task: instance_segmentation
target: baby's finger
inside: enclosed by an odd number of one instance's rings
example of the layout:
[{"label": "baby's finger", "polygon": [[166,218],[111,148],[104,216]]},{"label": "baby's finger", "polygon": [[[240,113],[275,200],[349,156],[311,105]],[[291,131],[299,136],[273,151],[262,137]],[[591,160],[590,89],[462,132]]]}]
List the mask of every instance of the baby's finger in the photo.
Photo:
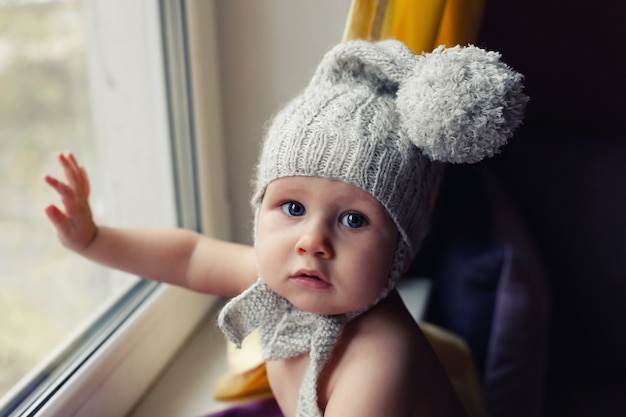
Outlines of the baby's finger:
[{"label": "baby's finger", "polygon": [[73,166],[76,177],[76,190],[79,195],[84,196],[88,196],[89,192],[89,187],[87,178],[86,171],[83,166],[79,164],[75,157],[73,153],[69,153],[68,157]]},{"label": "baby's finger", "polygon": [[72,198],[75,196],[75,192],[71,187],[64,183],[49,175],[46,175],[44,178],[47,184],[57,191],[57,193],[66,198]]},{"label": "baby's finger", "polygon": [[90,187],[88,177],[86,171],[83,166],[79,164],[75,157],[73,153],[69,153],[69,158],[72,163],[75,172],[76,178],[76,189],[77,193],[81,196],[88,197],[90,192]]},{"label": "baby's finger", "polygon": [[77,172],[78,171],[75,160],[72,158],[71,154],[64,155],[62,152],[59,156],[59,160],[63,168],[66,178],[67,178],[69,187],[79,192],[79,180]]},{"label": "baby's finger", "polygon": [[88,197],[90,194],[90,184],[87,172],[83,166],[80,166],[81,178],[83,182],[83,187],[84,195]]},{"label": "baby's finger", "polygon": [[49,205],[51,206],[46,207],[45,212],[47,216],[55,225],[60,224],[64,221],[65,221],[67,217],[62,213],[60,209],[54,205]]},{"label": "baby's finger", "polygon": [[60,210],[54,205],[49,205],[51,206],[46,207],[45,212],[47,216],[53,224],[57,230],[59,234],[63,235],[68,233],[69,229],[68,222],[68,217]]}]

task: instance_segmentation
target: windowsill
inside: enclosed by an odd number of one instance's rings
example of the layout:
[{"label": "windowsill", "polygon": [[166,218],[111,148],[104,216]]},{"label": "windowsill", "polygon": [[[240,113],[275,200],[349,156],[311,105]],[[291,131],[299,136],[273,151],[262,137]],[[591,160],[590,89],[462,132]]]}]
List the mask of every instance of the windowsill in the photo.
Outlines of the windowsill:
[{"label": "windowsill", "polygon": [[[127,417],[199,417],[232,406],[233,403],[213,400],[214,389],[219,378],[228,373],[225,338],[217,326],[217,314],[224,303],[216,303],[156,383]],[[431,286],[430,281],[421,279],[407,279],[400,282],[399,291],[411,313],[420,321],[423,316]]]},{"label": "windowsill", "polygon": [[199,417],[229,407],[232,403],[213,400],[213,392],[219,378],[228,372],[226,356],[226,343],[223,335],[217,326],[217,314],[224,303],[216,303],[158,380],[135,408],[127,417]]}]

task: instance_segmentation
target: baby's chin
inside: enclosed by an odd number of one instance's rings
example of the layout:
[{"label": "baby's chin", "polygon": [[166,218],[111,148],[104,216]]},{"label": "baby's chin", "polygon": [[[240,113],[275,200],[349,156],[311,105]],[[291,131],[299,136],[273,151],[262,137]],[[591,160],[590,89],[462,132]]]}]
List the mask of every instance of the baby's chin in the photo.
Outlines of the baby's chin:
[{"label": "baby's chin", "polygon": [[315,314],[330,316],[346,315],[349,317],[353,317],[362,313],[370,309],[380,300],[380,296],[376,297],[370,294],[352,302],[346,302],[340,299],[339,294],[330,292],[326,294],[313,290],[309,291],[288,286],[276,286],[270,281],[265,280],[269,288],[276,293],[287,300],[293,305],[300,310]]},{"label": "baby's chin", "polygon": [[329,303],[320,302],[319,300],[312,300],[307,297],[285,297],[289,302],[300,310],[315,314],[330,316],[337,316],[344,315],[350,317],[356,316],[370,309],[373,305],[374,300],[366,304],[350,305],[333,305]]}]

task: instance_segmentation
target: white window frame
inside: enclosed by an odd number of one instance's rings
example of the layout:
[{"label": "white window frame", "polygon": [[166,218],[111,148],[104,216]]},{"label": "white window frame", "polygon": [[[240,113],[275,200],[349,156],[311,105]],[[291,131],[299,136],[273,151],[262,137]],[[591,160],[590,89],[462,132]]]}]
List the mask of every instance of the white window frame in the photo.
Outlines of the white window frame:
[{"label": "white window frame", "polygon": [[[99,157],[104,160],[103,168],[158,161],[159,171],[149,183],[132,183],[135,179],[126,177],[123,169],[116,172],[116,179],[144,191],[149,188],[162,203],[153,212],[144,214],[160,226],[184,226],[226,239],[230,238],[228,210],[226,200],[217,72],[216,34],[214,22],[194,21],[194,9],[203,8],[203,19],[213,15],[214,2],[175,0],[84,0],[88,34],[90,81],[96,140],[107,145],[98,147]],[[113,417],[126,415],[153,383],[217,300],[216,297],[197,294],[183,289],[161,284],[144,291],[144,301],[133,308],[95,348],[80,357],[81,367],[73,367],[63,375],[64,383],[53,387],[48,400],[21,411],[19,415],[61,417]],[[113,190],[107,198],[118,199],[132,207],[133,195]],[[192,52],[203,58],[191,60]],[[191,91],[202,91],[194,96]],[[127,65],[133,63],[132,71]]]}]

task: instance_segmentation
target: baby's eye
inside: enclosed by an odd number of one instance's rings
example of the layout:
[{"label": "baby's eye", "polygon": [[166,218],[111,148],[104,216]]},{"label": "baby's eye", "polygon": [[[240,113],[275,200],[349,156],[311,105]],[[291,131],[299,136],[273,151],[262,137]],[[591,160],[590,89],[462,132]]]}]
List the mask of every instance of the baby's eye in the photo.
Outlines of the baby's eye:
[{"label": "baby's eye", "polygon": [[356,213],[346,213],[341,219],[341,223],[346,226],[352,228],[359,228],[363,227],[368,224],[367,220],[363,215]]},{"label": "baby's eye", "polygon": [[284,203],[281,205],[281,209],[287,214],[290,216],[295,216],[293,217],[302,216],[305,214],[305,209],[303,205],[297,202],[293,201],[289,201],[289,202]]}]

